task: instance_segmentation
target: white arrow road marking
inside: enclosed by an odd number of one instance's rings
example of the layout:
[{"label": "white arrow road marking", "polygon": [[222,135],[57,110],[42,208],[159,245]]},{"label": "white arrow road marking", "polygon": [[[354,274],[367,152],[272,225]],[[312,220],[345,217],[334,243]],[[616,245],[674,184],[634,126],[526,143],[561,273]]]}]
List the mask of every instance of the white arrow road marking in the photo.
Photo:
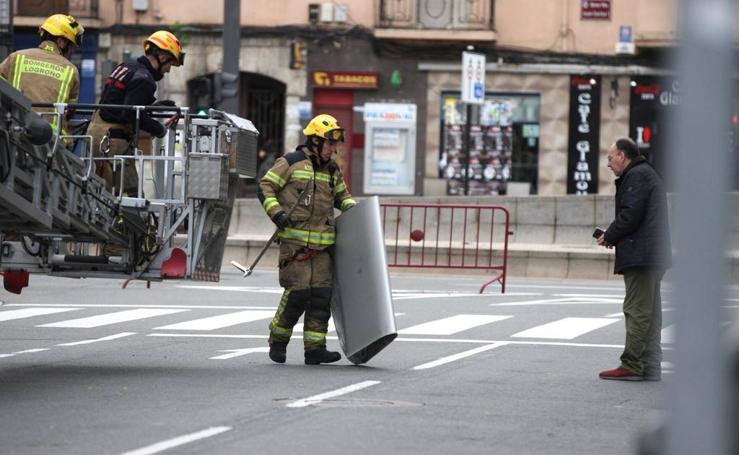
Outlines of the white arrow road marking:
[{"label": "white arrow road marking", "polygon": [[221,433],[231,430],[231,427],[221,426],[219,427],[213,427],[197,432],[180,436],[154,444],[135,450],[123,453],[122,455],[151,455],[157,453],[192,442],[214,436]]},{"label": "white arrow road marking", "polygon": [[215,360],[225,360],[246,355],[253,353],[258,352],[264,353],[269,352],[269,347],[259,347],[257,348],[234,349],[228,350],[220,350],[217,352],[226,352],[227,354],[218,355],[218,356],[211,357],[208,359]]},{"label": "white arrow road marking", "polygon": [[381,383],[381,381],[376,381],[368,380],[370,381],[365,381],[332,391],[316,395],[289,403],[286,406],[290,408],[298,408],[305,407],[319,403],[326,399],[332,398],[343,395],[369,387]]}]

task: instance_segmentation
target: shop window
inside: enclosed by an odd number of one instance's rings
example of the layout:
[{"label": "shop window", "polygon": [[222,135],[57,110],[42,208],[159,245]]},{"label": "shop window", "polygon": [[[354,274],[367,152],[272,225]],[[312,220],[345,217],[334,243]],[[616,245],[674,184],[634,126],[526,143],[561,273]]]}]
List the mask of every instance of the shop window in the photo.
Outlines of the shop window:
[{"label": "shop window", "polygon": [[[485,102],[479,109],[479,115],[473,115],[470,131],[470,146],[468,195],[520,195],[537,194],[539,137],[540,133],[539,117],[540,99],[538,94],[496,93],[486,93]],[[464,195],[467,164],[464,147],[464,134],[466,118],[466,107],[460,100],[460,92],[444,92],[441,96],[441,130],[439,176],[447,180],[447,195]]]}]

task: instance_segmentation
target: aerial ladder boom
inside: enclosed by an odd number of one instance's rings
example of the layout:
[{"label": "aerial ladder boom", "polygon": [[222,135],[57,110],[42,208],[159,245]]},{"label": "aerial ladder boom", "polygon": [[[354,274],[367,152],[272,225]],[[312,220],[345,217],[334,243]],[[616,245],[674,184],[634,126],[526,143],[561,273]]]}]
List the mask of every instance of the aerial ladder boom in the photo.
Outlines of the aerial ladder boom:
[{"label": "aerial ladder boom", "polygon": [[[137,118],[145,111],[154,118],[167,119],[168,135],[154,141],[153,154],[139,149],[137,139],[133,140],[134,154],[93,157],[92,146],[106,149],[105,144],[92,144],[92,137],[84,134],[72,135],[53,134],[48,121],[52,115],[60,120],[69,108],[77,113],[94,112],[100,105],[78,104],[31,105],[29,100],[7,83],[0,81],[0,269],[7,290],[18,293],[27,282],[29,272],[78,278],[95,277],[152,280],[172,278],[218,281],[238,179],[255,177],[258,132],[251,122],[240,117],[211,109],[206,114],[192,115],[186,107],[152,106],[115,106],[111,108],[134,110]],[[131,195],[107,190],[105,181],[94,173],[95,163],[100,160],[108,160],[123,181],[124,161],[133,160],[139,170],[137,194]],[[75,154],[67,148],[67,143],[75,143],[79,152]],[[44,108],[50,112],[34,113]]]}]

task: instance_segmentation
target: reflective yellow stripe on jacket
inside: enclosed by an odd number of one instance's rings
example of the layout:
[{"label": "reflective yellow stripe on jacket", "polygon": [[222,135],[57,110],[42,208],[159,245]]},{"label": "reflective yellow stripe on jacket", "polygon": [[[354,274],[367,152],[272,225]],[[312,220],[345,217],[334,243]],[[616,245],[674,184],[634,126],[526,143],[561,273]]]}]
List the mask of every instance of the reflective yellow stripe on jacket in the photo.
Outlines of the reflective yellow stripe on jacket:
[{"label": "reflective yellow stripe on jacket", "polygon": [[335,242],[336,233],[330,232],[316,232],[291,228],[288,227],[278,234],[278,238],[296,240],[310,245],[323,246],[332,246]]},{"label": "reflective yellow stripe on jacket", "polygon": [[20,91],[20,85],[22,70],[22,66],[26,56],[20,55],[16,57],[13,74],[13,79],[12,83],[13,87]]},{"label": "reflective yellow stripe on jacket", "polygon": [[266,212],[269,213],[270,209],[278,205],[279,205],[278,199],[275,197],[266,197],[263,203],[263,207]]}]

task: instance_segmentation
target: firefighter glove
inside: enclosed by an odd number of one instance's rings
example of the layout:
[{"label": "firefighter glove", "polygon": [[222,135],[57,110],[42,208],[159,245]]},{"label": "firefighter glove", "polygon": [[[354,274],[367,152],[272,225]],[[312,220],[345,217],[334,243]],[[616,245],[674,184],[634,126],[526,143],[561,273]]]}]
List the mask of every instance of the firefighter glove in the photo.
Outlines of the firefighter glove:
[{"label": "firefighter glove", "polygon": [[271,218],[275,225],[279,228],[284,230],[285,228],[290,226],[290,221],[288,215],[284,211],[280,211]]}]

